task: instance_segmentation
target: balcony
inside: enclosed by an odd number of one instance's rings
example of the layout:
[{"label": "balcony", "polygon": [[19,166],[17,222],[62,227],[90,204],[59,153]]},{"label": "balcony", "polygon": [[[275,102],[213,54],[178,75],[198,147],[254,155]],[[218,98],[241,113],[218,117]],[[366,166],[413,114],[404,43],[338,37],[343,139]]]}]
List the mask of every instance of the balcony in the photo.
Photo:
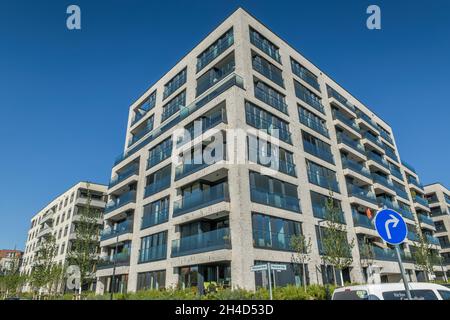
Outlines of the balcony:
[{"label": "balcony", "polygon": [[375,162],[388,170],[390,169],[388,162],[381,156],[373,152],[367,152],[367,157],[368,155],[369,160],[371,160]]},{"label": "balcony", "polygon": [[[271,159],[269,163],[262,163],[261,158],[262,154],[260,149],[253,148],[251,145],[248,146],[249,154],[254,155],[253,157],[255,158],[257,157],[257,163],[263,166],[267,167],[272,168],[286,174],[291,176],[296,177],[296,167],[294,163],[292,162],[283,160],[278,158],[272,159]],[[275,155],[274,154],[270,155],[270,154],[266,156],[269,158],[272,156],[275,157]],[[256,159],[249,159],[255,161]]]},{"label": "balcony", "polygon": [[163,223],[168,221],[169,212],[169,208],[167,207],[163,207],[165,208],[162,208],[158,211],[147,213],[144,212],[144,214],[142,218],[141,226],[141,230],[147,228]]},{"label": "balcony", "polygon": [[339,111],[334,110],[333,113],[333,119],[338,120],[342,122],[353,129],[357,132],[359,133],[360,129],[360,128],[356,122],[352,119],[350,119],[346,117]]},{"label": "balcony", "polygon": [[404,218],[407,218],[411,220],[415,221],[413,213],[409,210],[405,208],[399,206],[398,211]]},{"label": "balcony", "polygon": [[390,169],[390,173],[395,177],[403,181],[403,176],[399,169],[394,166],[390,164],[389,165]]},{"label": "balcony", "polygon": [[97,270],[111,268],[115,265],[116,267],[127,266],[129,265],[130,261],[130,256],[129,252],[121,252],[123,253],[118,253],[108,257],[100,258],[97,264]]},{"label": "balcony", "polygon": [[377,131],[378,131],[378,126],[375,121],[362,111],[358,111],[357,114],[359,118],[363,120],[366,124],[368,124],[374,129]]},{"label": "balcony", "polygon": [[418,218],[420,222],[424,223],[433,227],[435,227],[434,224],[433,220],[429,217],[426,215],[422,214],[418,214]]},{"label": "balcony", "polygon": [[302,124],[323,135],[324,136],[329,138],[329,133],[327,128],[325,124],[319,121],[318,121],[311,117],[304,115],[306,114],[300,113],[299,115],[299,119]]},{"label": "balcony", "polygon": [[217,83],[200,97],[183,109],[183,112],[181,112],[171,120],[159,127],[155,129],[141,142],[115,158],[114,167],[140,150],[150,142],[168,131],[193,113],[201,108],[221,94],[234,86],[241,88],[243,88],[243,79],[239,76],[233,73]]},{"label": "balcony", "polygon": [[281,58],[278,49],[266,39],[261,36],[260,34],[253,30],[251,30],[250,35],[250,39],[251,43],[279,63],[281,63]]},{"label": "balcony", "polygon": [[399,162],[398,159],[397,155],[389,148],[386,147],[384,148],[385,152],[386,156],[387,156],[396,162]]},{"label": "balcony", "polygon": [[179,200],[174,202],[174,207],[173,216],[175,217],[206,207],[222,202],[229,202],[229,198],[228,183],[225,182],[211,187],[205,190],[197,191]]},{"label": "balcony", "polygon": [[438,246],[440,246],[440,244],[439,240],[435,237],[431,235],[427,234],[425,235],[426,237],[426,241],[430,244]]},{"label": "balcony", "polygon": [[186,68],[185,68],[173,78],[165,85],[163,95],[163,99],[165,99],[180,88],[186,83],[187,77],[187,72]]},{"label": "balcony", "polygon": [[47,226],[42,228],[41,228],[37,234],[38,239],[39,238],[43,237],[52,233],[52,227]]},{"label": "balcony", "polygon": [[123,170],[118,173],[115,177],[110,180],[109,184],[109,188],[111,188],[116,185],[130,177],[134,175],[137,175],[139,170],[139,163],[133,163],[133,164],[129,166]]},{"label": "balcony", "polygon": [[373,204],[377,204],[377,200],[375,194],[371,191],[362,188],[355,185],[348,185],[348,191],[349,197],[353,196],[365,201],[367,201]]},{"label": "balcony", "polygon": [[337,136],[337,140],[339,144],[342,143],[348,146],[362,154],[365,154],[365,150],[363,145],[357,141],[352,139],[348,136],[344,134],[338,133]]},{"label": "balcony", "polygon": [[141,129],[137,132],[136,133],[132,133],[132,136],[129,141],[128,146],[129,147],[131,146],[141,139],[148,133],[152,131],[154,127],[153,120],[153,119],[149,120],[149,122]]},{"label": "balcony", "polygon": [[344,169],[349,169],[366,177],[370,179],[372,179],[371,173],[370,172],[366,167],[359,163],[348,158],[343,158],[342,160],[342,164]]},{"label": "balcony", "polygon": [[139,255],[138,262],[139,264],[144,263],[161,260],[165,260],[167,257],[167,246],[168,245],[164,244],[163,245],[159,245],[150,247],[143,250],[139,250]]},{"label": "balcony", "polygon": [[394,186],[392,182],[385,177],[381,175],[374,173],[372,173],[372,176],[374,183],[377,183],[382,185],[387,188],[391,190],[394,190]]},{"label": "balcony", "polygon": [[296,82],[295,83],[295,91],[296,97],[315,109],[325,115],[325,111],[324,107],[321,102],[319,97],[318,97],[305,88],[300,84]]},{"label": "balcony", "polygon": [[255,248],[274,250],[285,251],[294,251],[291,245],[291,241],[292,235],[284,233],[279,232],[277,233],[271,232],[264,230],[253,230],[253,244]]},{"label": "balcony", "polygon": [[357,227],[363,227],[365,228],[374,230],[375,228],[373,223],[371,219],[368,218],[365,214],[359,213],[354,210],[352,210],[352,214],[354,226]]},{"label": "balcony", "polygon": [[288,114],[287,105],[285,102],[284,98],[280,95],[275,95],[268,92],[264,90],[257,86],[255,88],[255,97],[276,109],[286,114]]},{"label": "balcony", "polygon": [[199,57],[197,61],[197,73],[201,70],[211,62],[214,60],[224,52],[230,47],[232,46],[234,42],[233,31],[229,32],[227,34],[216,43],[215,43],[203,53]]},{"label": "balcony", "polygon": [[206,232],[195,235],[180,238],[172,241],[172,249],[171,256],[175,257],[200,253],[224,249],[231,249],[231,240],[229,227]]},{"label": "balcony", "polygon": [[423,185],[418,182],[414,177],[410,176],[408,176],[408,183],[413,185],[420,189],[421,190],[423,190],[424,189]]},{"label": "balcony", "polygon": [[328,175],[323,174],[318,171],[314,171],[309,168],[307,170],[309,182],[316,185],[338,193],[340,192],[338,182],[337,182],[335,174],[331,175],[332,174]]},{"label": "balcony", "polygon": [[175,172],[175,180],[178,180],[188,176],[203,169],[215,164],[216,163],[225,160],[225,154],[226,146],[224,143],[223,148],[223,153],[221,159],[213,159],[216,161],[212,163],[203,162],[206,160],[202,159],[198,159],[203,163],[194,163],[195,161],[194,155],[191,159],[185,161],[190,161],[185,163],[184,163],[176,167]]},{"label": "balcony", "polygon": [[391,209],[395,211],[399,211],[400,209],[399,205],[396,203],[391,201],[390,199],[382,197],[378,197],[377,200],[380,207],[385,207],[389,209]]},{"label": "balcony", "polygon": [[131,127],[140,120],[145,117],[145,116],[149,111],[155,107],[156,103],[156,92],[152,93],[143,104],[139,106],[139,108],[135,110],[135,114],[134,118],[131,123],[130,126]]},{"label": "balcony", "polygon": [[[398,261],[397,255],[394,249],[392,249],[388,248],[384,249],[373,245],[371,249],[374,255],[374,259],[376,260],[387,261]],[[402,249],[400,254],[404,262],[412,262],[413,260],[410,254],[405,253]]]},{"label": "balcony", "polygon": [[[387,141],[393,145],[394,144],[393,140],[390,136],[389,134],[382,130],[380,130],[380,134],[382,138],[383,138]],[[414,170],[413,172],[415,172]]]},{"label": "balcony", "polygon": [[394,188],[397,195],[398,196],[404,199],[409,201],[409,198],[407,193],[404,189],[399,187],[395,185],[394,184]]},{"label": "balcony", "polygon": [[420,196],[416,195],[414,199],[414,201],[426,207],[428,207],[429,206],[428,201],[424,198]]},{"label": "balcony", "polygon": [[166,159],[168,159],[172,154],[172,145],[170,145],[170,146],[153,154],[151,154],[147,162],[147,169],[148,169],[160,163]]},{"label": "balcony", "polygon": [[276,137],[282,141],[287,142],[285,143],[291,144],[292,142],[291,138],[291,134],[289,130],[278,127],[273,121],[268,121],[264,119],[258,115],[247,110],[246,111],[246,115],[247,123],[252,126],[258,129],[266,132],[270,135]]},{"label": "balcony", "polygon": [[291,62],[292,72],[297,76],[303,80],[314,88],[318,91],[320,91],[320,86],[319,84],[316,76],[297,62],[292,59],[291,58]]},{"label": "balcony", "polygon": [[356,110],[355,106],[351,104],[348,100],[341,95],[335,90],[332,88],[328,86],[327,87],[327,93],[329,98],[333,98],[337,101],[338,101],[340,105],[344,106],[345,108],[346,109],[352,113],[354,113],[357,111]]},{"label": "balcony", "polygon": [[[313,216],[320,219],[329,220],[329,214],[324,204],[313,203],[312,205],[313,211]],[[346,224],[345,220],[344,213],[340,208],[339,211],[336,216],[336,222],[343,224]]]},{"label": "balcony", "polygon": [[384,151],[383,145],[380,139],[375,136],[369,133],[370,132],[365,132],[363,135],[364,138],[370,141],[380,148]]},{"label": "balcony", "polygon": [[332,154],[330,149],[326,149],[318,147],[317,145],[313,144],[307,140],[303,140],[303,144],[304,150],[308,153],[313,155],[319,158],[332,164],[335,164],[333,154]]},{"label": "balcony", "polygon": [[102,231],[101,234],[100,240],[102,241],[116,237],[128,233],[132,233],[133,227],[133,221],[131,220],[125,220],[125,221],[118,224],[115,227],[111,228],[107,228]]},{"label": "balcony", "polygon": [[416,173],[416,172],[415,168],[406,162],[402,160],[401,162],[403,165],[404,166],[414,173]]},{"label": "balcony", "polygon": [[410,241],[414,241],[416,242],[420,241],[419,237],[417,236],[416,232],[412,231],[408,231],[407,236],[407,237]]},{"label": "balcony", "polygon": [[197,80],[197,96],[202,94],[226,77],[230,74],[234,72],[235,68],[235,64],[234,57],[233,57],[224,63],[219,62],[219,64],[212,68],[203,75]]},{"label": "balcony", "polygon": [[279,193],[274,193],[264,190],[255,188],[254,186],[251,186],[251,201],[257,203],[282,209],[299,213],[300,211],[300,200],[295,197],[286,195]]},{"label": "balcony", "polygon": [[135,190],[131,190],[121,195],[114,200],[111,200],[106,206],[105,210],[105,214],[109,213],[129,203],[134,203],[136,200],[136,192]]},{"label": "balcony", "polygon": [[252,60],[252,65],[254,70],[255,70],[281,87],[284,88],[284,81],[282,75],[282,71],[271,64],[265,60],[261,58],[258,59],[254,57]]},{"label": "balcony", "polygon": [[171,176],[167,176],[162,178],[161,179],[150,184],[145,187],[144,198],[148,197],[166,189],[170,187],[171,181]]}]

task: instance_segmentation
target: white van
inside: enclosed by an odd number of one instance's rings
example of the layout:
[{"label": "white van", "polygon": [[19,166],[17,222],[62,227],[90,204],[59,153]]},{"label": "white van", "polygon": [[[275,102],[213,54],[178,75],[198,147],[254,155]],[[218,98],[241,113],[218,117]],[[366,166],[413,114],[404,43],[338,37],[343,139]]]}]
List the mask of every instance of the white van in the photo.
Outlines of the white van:
[{"label": "white van", "polygon": [[[382,284],[373,284],[352,286],[336,288],[333,294],[332,300],[407,300],[405,288],[403,283],[384,283]],[[413,300],[450,300],[450,289],[444,286],[432,283],[409,283],[410,292]]]}]

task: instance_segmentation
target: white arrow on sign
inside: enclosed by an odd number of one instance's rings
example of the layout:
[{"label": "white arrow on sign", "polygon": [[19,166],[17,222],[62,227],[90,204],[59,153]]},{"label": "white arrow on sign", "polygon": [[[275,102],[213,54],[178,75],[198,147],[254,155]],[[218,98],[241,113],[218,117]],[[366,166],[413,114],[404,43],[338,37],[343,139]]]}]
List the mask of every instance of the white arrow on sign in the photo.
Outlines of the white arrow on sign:
[{"label": "white arrow on sign", "polygon": [[392,239],[389,227],[390,224],[392,224],[394,228],[398,225],[399,221],[399,219],[393,215],[391,213],[390,215],[391,219],[386,220],[385,225],[386,232],[388,239]]}]

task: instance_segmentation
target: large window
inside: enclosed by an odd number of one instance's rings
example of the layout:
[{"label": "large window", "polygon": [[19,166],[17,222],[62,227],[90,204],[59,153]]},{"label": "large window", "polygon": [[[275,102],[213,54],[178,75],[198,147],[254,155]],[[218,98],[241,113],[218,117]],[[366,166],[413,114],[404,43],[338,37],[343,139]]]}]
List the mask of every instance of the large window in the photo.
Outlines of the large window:
[{"label": "large window", "polygon": [[168,221],[169,209],[169,197],[165,197],[149,204],[144,206],[143,212],[142,225],[142,229],[150,227]]},{"label": "large window", "polygon": [[254,85],[255,89],[255,97],[276,109],[284,113],[288,114],[287,105],[285,102],[285,96],[278,91],[261,81],[256,80]]},{"label": "large window", "polygon": [[259,248],[279,250],[285,250],[289,251],[292,250],[291,241],[292,236],[298,236],[302,234],[300,222],[293,221],[261,214],[255,212],[252,216],[252,223],[254,246]]},{"label": "large window", "polygon": [[309,105],[317,110],[322,113],[325,114],[324,108],[321,102],[321,98],[310,90],[298,82],[294,80],[294,83],[295,93],[297,97],[298,98]]},{"label": "large window", "polygon": [[291,62],[292,72],[300,78],[302,79],[317,90],[320,91],[320,87],[318,81],[317,76],[310,71],[298,62],[291,58]]},{"label": "large window", "polygon": [[251,43],[279,63],[281,63],[281,58],[279,52],[279,48],[270,41],[268,39],[252,28],[250,26],[250,39]]},{"label": "large window", "polygon": [[254,53],[252,55],[252,65],[254,70],[255,70],[278,85],[284,88],[284,81],[282,75],[282,70],[277,67],[265,59],[258,55]]},{"label": "large window", "polygon": [[334,165],[334,160],[333,155],[331,151],[331,146],[323,141],[308,133],[302,130],[302,134],[304,150],[309,153],[326,161]]},{"label": "large window", "polygon": [[149,290],[153,289],[155,290],[164,289],[165,287],[166,270],[160,270],[158,271],[152,271],[148,272],[138,273],[137,286],[137,291],[142,290]]},{"label": "large window", "polygon": [[302,124],[319,133],[326,137],[329,137],[329,133],[327,128],[326,125],[326,121],[303,107],[299,107],[298,109],[299,113],[299,119]]},{"label": "large window", "polygon": [[197,57],[197,73],[201,70],[207,65],[221,54],[232,45],[234,41],[233,32],[233,28],[229,30],[210,46]]},{"label": "large window", "polygon": [[172,137],[169,137],[159,144],[151,149],[150,150],[149,152],[148,167],[149,168],[157,164],[170,157],[172,152]]},{"label": "large window", "polygon": [[175,97],[165,105],[163,106],[162,119],[161,121],[163,122],[178,111],[180,110],[180,107],[184,107],[186,104],[186,91],[183,91]]},{"label": "large window", "polygon": [[339,193],[339,188],[338,183],[336,177],[336,172],[308,160],[306,160],[308,176],[309,182],[322,187]]},{"label": "large window", "polygon": [[166,259],[167,249],[167,230],[162,232],[158,233],[141,238],[141,245],[139,253],[139,263],[143,263],[157,260]]},{"label": "large window", "polygon": [[166,84],[164,88],[163,99],[165,99],[173,93],[178,89],[185,83],[186,83],[187,75],[187,68],[185,68],[181,71],[175,76],[167,83]]}]

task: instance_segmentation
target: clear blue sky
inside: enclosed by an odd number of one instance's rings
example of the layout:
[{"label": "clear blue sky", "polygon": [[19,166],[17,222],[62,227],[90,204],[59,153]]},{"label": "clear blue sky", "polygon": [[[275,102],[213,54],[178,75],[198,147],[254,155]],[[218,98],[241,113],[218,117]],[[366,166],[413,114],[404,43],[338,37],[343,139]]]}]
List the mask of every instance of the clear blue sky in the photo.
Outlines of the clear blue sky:
[{"label": "clear blue sky", "polygon": [[[241,5],[297,49],[378,114],[392,126],[403,159],[415,166],[424,183],[438,181],[450,186],[449,154],[450,88],[450,4],[449,0],[417,1],[231,1],[106,1],[64,0],[44,1],[1,0],[0,8],[0,248],[24,247],[30,217],[61,192],[80,180],[107,182],[114,158],[123,148],[129,105],[155,81],[216,26]],[[369,4],[379,4],[382,10],[382,31],[370,31],[365,27],[366,9]],[[79,4],[82,11],[82,30],[75,32],[66,30],[66,7],[71,4]]]}]

